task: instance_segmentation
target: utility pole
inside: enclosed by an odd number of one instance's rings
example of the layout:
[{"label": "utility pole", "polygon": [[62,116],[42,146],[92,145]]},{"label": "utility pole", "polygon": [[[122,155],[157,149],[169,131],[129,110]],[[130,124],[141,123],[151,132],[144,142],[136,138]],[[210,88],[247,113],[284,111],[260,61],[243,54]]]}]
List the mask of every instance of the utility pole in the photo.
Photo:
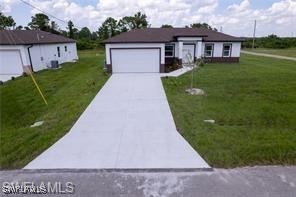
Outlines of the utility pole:
[{"label": "utility pole", "polygon": [[254,25],[253,38],[252,49],[254,49],[255,42],[256,28],[256,20],[254,21]]}]

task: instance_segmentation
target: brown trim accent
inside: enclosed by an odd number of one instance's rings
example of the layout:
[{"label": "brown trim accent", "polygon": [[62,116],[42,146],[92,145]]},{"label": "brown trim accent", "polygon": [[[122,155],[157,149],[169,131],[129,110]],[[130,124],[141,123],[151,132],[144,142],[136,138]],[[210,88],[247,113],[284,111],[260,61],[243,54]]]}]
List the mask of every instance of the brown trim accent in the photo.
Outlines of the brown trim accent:
[{"label": "brown trim accent", "polygon": [[165,73],[165,64],[160,64],[160,73]]},{"label": "brown trim accent", "polygon": [[112,73],[112,65],[110,64],[106,64],[107,71],[108,73]]},{"label": "brown trim accent", "polygon": [[181,65],[182,65],[182,58],[179,58],[178,60],[178,64]]},{"label": "brown trim accent", "polygon": [[206,56],[205,61],[205,62],[214,63],[221,63],[225,62],[226,63],[238,63],[239,61],[239,57],[212,57],[208,58],[210,57],[207,58]]},{"label": "brown trim accent", "polygon": [[158,49],[159,51],[159,71],[161,68],[161,47],[129,47],[127,48],[121,47],[119,48],[109,48],[110,60],[109,69],[109,71],[107,66],[107,68],[108,72],[111,71],[110,73],[114,72],[113,71],[112,64],[112,50],[128,50],[143,49]]}]

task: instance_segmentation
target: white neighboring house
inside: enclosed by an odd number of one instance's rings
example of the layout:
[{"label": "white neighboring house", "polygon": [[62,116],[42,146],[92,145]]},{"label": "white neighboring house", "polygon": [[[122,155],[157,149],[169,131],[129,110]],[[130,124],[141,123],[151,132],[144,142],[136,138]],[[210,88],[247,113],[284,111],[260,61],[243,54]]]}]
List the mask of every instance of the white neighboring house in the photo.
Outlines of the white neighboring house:
[{"label": "white neighboring house", "polygon": [[21,75],[29,69],[34,72],[51,67],[51,61],[57,60],[59,64],[67,62],[73,62],[78,59],[77,52],[76,44],[75,40],[67,38],[63,36],[54,34],[47,32],[36,30],[0,30],[0,81],[7,81],[12,77],[16,77]]},{"label": "white neighboring house", "polygon": [[241,43],[243,39],[207,29],[203,28],[147,28],[143,29],[138,29],[129,31],[110,38],[104,41],[106,53],[106,66],[109,72],[113,73],[136,72],[147,72],[162,73],[167,71],[169,67],[176,63],[180,65],[186,63],[187,58],[185,58],[188,53],[196,60],[197,59],[203,57],[209,62],[238,62],[240,57]]}]

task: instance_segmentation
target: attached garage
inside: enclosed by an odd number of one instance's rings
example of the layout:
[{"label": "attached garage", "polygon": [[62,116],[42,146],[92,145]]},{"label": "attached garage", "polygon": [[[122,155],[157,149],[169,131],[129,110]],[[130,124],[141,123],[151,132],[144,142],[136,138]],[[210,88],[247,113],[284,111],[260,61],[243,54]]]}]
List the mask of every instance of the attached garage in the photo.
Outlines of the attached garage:
[{"label": "attached garage", "polygon": [[23,65],[20,52],[19,50],[0,50],[0,72],[1,74],[0,79],[1,81],[5,81],[10,78],[14,76],[17,76],[22,75],[23,71]]},{"label": "attached garage", "polygon": [[113,73],[156,73],[160,72],[160,67],[161,61],[160,57],[161,53],[160,54],[161,49],[159,48],[110,48],[111,60],[112,69]]}]

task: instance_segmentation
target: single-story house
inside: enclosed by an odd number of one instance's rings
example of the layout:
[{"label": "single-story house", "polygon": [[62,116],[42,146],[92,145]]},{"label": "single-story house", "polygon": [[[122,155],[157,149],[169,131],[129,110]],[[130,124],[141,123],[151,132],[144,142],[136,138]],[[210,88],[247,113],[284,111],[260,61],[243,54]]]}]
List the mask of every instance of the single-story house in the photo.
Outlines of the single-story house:
[{"label": "single-story house", "polygon": [[165,72],[169,66],[176,62],[180,65],[187,63],[189,54],[195,61],[197,58],[204,57],[206,61],[215,62],[238,62],[240,57],[240,52],[242,39],[222,33],[203,28],[147,28],[143,29],[138,29],[119,34],[104,41],[106,53],[106,66],[109,72],[117,73],[126,72]]},{"label": "single-story house", "polygon": [[47,32],[36,30],[0,30],[0,80],[5,81],[9,79],[13,76],[18,76],[29,69],[34,72],[51,67],[51,61],[57,60],[59,64],[66,62],[70,62],[74,61],[78,59],[77,53],[76,44],[75,40],[67,38],[63,36],[54,34]]}]

